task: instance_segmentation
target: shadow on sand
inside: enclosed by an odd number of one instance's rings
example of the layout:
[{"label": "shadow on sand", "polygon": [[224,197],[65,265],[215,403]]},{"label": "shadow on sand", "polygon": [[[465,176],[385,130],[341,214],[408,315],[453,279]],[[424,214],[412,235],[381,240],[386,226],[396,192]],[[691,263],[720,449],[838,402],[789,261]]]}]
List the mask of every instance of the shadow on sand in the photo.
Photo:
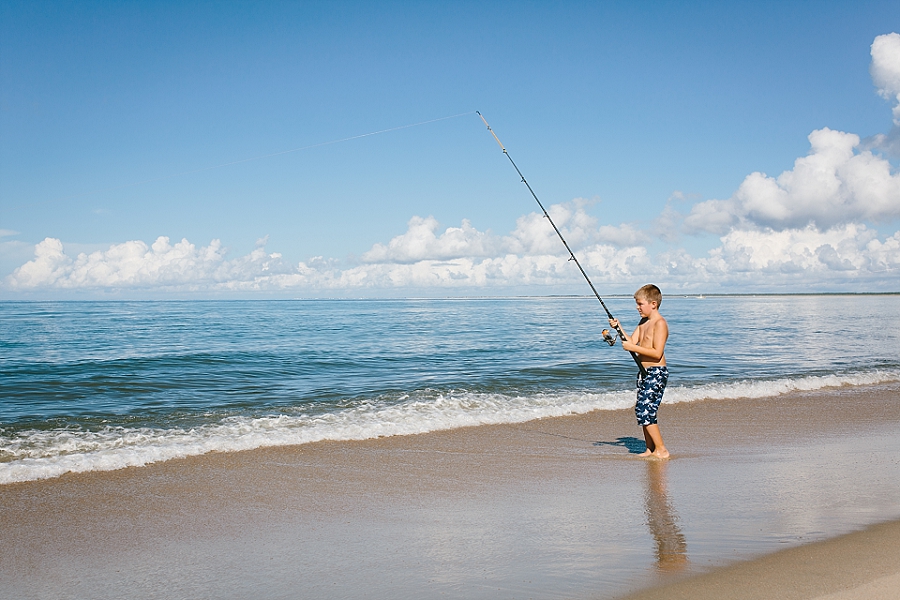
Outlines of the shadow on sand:
[{"label": "shadow on sand", "polygon": [[644,440],[634,437],[627,436],[625,437],[620,437],[615,441],[597,441],[592,444],[595,446],[614,446],[623,447],[627,449],[630,454],[640,454],[646,450],[646,444]]}]

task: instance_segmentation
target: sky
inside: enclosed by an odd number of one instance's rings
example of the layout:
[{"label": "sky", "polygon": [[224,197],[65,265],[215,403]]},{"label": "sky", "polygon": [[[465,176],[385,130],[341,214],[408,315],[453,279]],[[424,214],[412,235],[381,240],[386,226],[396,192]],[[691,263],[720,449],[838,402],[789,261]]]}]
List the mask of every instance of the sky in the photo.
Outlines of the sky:
[{"label": "sky", "polygon": [[0,299],[293,298],[581,294],[591,293],[551,227],[475,111],[481,111],[556,223],[601,294],[626,294],[651,281],[668,293],[900,292],[900,9],[895,1],[747,2],[18,2],[0,3]]}]

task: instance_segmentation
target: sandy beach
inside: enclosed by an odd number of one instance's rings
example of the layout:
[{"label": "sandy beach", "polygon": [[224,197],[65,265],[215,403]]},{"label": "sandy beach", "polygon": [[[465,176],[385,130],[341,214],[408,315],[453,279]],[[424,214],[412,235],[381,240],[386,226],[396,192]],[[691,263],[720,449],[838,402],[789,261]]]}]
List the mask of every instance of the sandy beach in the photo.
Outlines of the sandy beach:
[{"label": "sandy beach", "polygon": [[900,566],[893,558],[900,536],[900,388],[897,384],[789,394],[778,397],[663,405],[660,424],[674,458],[665,462],[640,460],[633,455],[643,449],[631,411],[599,411],[586,415],[357,442],[333,442],[210,455],[133,468],[0,486],[0,598],[596,598],[888,598],[900,583]]},{"label": "sandy beach", "polygon": [[895,551],[900,541],[900,521],[890,521],[871,526],[866,529],[827,540],[777,552],[756,559],[717,569],[709,573],[629,595],[626,600],[709,600],[723,598],[738,600],[773,598],[788,600],[895,600],[900,594],[900,566]]}]

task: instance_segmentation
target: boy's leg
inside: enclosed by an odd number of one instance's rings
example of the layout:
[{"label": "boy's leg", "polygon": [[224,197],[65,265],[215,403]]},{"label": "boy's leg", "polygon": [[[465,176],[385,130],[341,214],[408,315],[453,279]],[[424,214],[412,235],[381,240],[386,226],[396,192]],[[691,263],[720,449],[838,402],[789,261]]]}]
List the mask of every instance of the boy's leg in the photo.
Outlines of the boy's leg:
[{"label": "boy's leg", "polygon": [[646,447],[645,451],[641,452],[637,457],[646,457],[651,456],[655,448],[654,442],[647,429],[647,426],[642,426],[643,433]]},{"label": "boy's leg", "polygon": [[669,458],[669,453],[664,444],[658,424],[642,426],[647,447],[647,451],[641,456],[653,456],[659,458]]},{"label": "boy's leg", "polygon": [[638,422],[643,431],[647,450],[639,455],[643,457],[652,456],[659,458],[668,458],[669,454],[663,442],[656,420],[657,413],[668,379],[668,369],[664,367],[649,367],[646,378],[638,375],[637,384],[637,401],[635,407],[635,412]]}]

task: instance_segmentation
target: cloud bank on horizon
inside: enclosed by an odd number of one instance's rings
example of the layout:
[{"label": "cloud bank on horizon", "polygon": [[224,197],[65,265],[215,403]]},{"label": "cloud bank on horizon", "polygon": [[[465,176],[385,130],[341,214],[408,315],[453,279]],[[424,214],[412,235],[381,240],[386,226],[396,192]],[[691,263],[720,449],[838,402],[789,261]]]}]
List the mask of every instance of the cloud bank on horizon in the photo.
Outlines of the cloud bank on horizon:
[{"label": "cloud bank on horizon", "polygon": [[[653,281],[673,291],[841,291],[896,291],[900,264],[900,231],[881,237],[870,225],[900,219],[900,176],[887,158],[900,152],[900,33],[877,36],[871,47],[871,77],[879,94],[892,104],[893,126],[890,132],[862,141],[858,135],[824,127],[809,134],[810,153],[795,160],[793,168],[773,177],[757,171],[748,175],[729,199],[700,201],[684,214],[668,206],[645,231],[632,224],[600,225],[587,211],[588,202],[580,199],[550,206],[550,214],[588,272],[597,278],[631,284]],[[4,282],[4,287],[17,292],[65,290],[150,290],[192,292],[286,292],[312,295],[340,290],[407,289],[503,289],[526,286],[556,286],[576,282],[581,275],[565,260],[565,250],[541,213],[534,212],[521,216],[506,236],[479,230],[465,219],[459,227],[442,228],[433,217],[412,216],[406,232],[385,243],[377,243],[352,264],[320,257],[296,264],[267,249],[262,239],[252,253],[231,260],[219,239],[201,248],[185,239],[174,244],[164,235],[151,244],[136,240],[113,245],[106,250],[69,256],[61,240],[49,237],[36,245],[34,258],[16,269]],[[676,244],[682,235],[719,235],[719,245],[697,258]],[[665,249],[651,253],[653,239],[668,243]]]}]

